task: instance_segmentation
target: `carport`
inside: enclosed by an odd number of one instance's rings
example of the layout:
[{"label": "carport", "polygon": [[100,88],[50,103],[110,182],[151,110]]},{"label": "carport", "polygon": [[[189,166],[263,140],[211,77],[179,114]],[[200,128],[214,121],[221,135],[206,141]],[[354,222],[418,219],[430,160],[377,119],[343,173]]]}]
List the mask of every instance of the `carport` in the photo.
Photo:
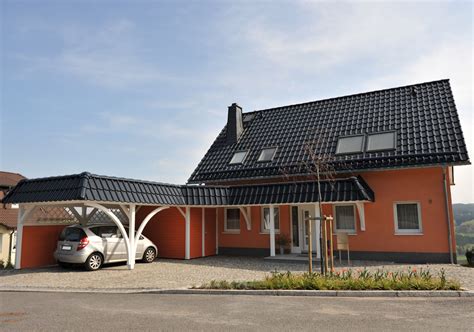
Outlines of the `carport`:
[{"label": "carport", "polygon": [[[34,264],[23,261],[27,256],[25,252],[52,256],[59,232],[67,225],[77,223],[86,224],[102,220],[109,219],[119,228],[126,245],[128,269],[134,268],[138,240],[148,223],[161,212],[173,210],[178,212],[170,215],[170,227],[183,221],[185,229],[175,231],[179,247],[184,241],[184,260],[217,253],[218,241],[217,208],[224,207],[239,208],[248,231],[252,226],[250,207],[266,205],[271,207],[286,204],[302,204],[339,201],[357,201],[360,219],[364,220],[364,202],[374,201],[373,193],[362,179],[354,177],[332,181],[322,181],[322,197],[318,198],[318,191],[315,182],[304,182],[250,185],[230,187],[212,186],[175,185],[146,181],[96,175],[85,172],[80,174],[35,179],[23,180],[3,199],[3,203],[15,203],[19,204],[16,268],[54,264],[45,259]],[[273,222],[273,208],[270,208],[269,243],[271,257],[275,255],[275,226]],[[215,223],[215,234],[206,235],[206,224]],[[206,244],[215,242],[215,249],[213,253],[206,252]],[[137,222],[137,213],[144,211]],[[128,225],[128,233],[123,225]]]},{"label": "carport", "polygon": [[[190,226],[192,218],[198,219],[196,212],[191,217],[191,205],[199,205],[199,197],[194,192],[201,188],[195,187],[186,189],[182,186],[96,175],[84,172],[80,174],[27,180],[22,181],[4,198],[3,203],[19,203],[17,247],[15,268],[19,269],[26,265],[22,263],[23,251],[26,246],[35,247],[32,253],[45,248],[41,246],[41,239],[36,238],[31,234],[31,228],[35,227],[37,236],[57,239],[57,235],[65,226],[78,223],[85,225],[92,222],[111,221],[119,228],[125,243],[128,257],[127,264],[130,269],[134,269],[137,242],[144,229],[154,216],[165,209],[175,208],[181,216],[185,226],[185,250],[184,259],[191,259],[191,231]],[[206,192],[200,194],[207,197],[212,190],[213,202],[219,205],[223,203],[218,192],[222,188],[206,188]],[[146,215],[141,215],[139,226],[135,223],[138,210],[148,207]],[[205,206],[200,204],[202,215],[204,228],[204,220]],[[194,195],[192,199],[186,199],[185,194]],[[37,242],[39,245],[31,245],[30,242]],[[29,241],[25,246],[25,237]],[[50,243],[49,251],[53,250]],[[127,232],[124,226],[129,226]]]}]

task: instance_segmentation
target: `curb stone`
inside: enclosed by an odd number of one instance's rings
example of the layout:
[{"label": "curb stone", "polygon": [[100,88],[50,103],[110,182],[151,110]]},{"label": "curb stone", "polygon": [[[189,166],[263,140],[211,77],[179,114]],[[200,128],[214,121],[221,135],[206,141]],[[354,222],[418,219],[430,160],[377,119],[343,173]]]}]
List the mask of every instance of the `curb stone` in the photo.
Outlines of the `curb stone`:
[{"label": "curb stone", "polygon": [[301,296],[324,297],[400,297],[406,298],[411,297],[474,297],[474,291],[465,290],[459,291],[390,291],[376,290],[372,291],[368,290],[294,290],[230,290],[208,289],[189,289],[185,288],[171,289],[149,289],[145,288],[129,289],[97,289],[51,288],[19,287],[0,287],[0,292],[35,292],[58,293],[85,293],[108,294],[153,294],[176,295],[242,295],[265,296]]}]

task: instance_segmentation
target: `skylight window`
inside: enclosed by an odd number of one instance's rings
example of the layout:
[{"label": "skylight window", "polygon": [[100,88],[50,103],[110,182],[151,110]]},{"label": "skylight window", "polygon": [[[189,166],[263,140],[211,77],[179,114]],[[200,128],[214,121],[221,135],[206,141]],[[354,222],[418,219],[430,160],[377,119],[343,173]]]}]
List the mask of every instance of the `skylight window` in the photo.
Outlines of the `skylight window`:
[{"label": "skylight window", "polygon": [[393,132],[387,132],[385,133],[380,133],[368,135],[367,150],[368,151],[375,151],[395,149],[395,133]]},{"label": "skylight window", "polygon": [[358,153],[363,151],[363,148],[364,136],[362,135],[358,136],[342,137],[338,139],[336,154]]},{"label": "skylight window", "polygon": [[239,151],[234,154],[230,162],[230,164],[239,164],[243,162],[248,152],[249,151]]},{"label": "skylight window", "polygon": [[258,159],[259,162],[264,162],[273,160],[276,150],[276,148],[267,148],[262,150],[260,155]]}]

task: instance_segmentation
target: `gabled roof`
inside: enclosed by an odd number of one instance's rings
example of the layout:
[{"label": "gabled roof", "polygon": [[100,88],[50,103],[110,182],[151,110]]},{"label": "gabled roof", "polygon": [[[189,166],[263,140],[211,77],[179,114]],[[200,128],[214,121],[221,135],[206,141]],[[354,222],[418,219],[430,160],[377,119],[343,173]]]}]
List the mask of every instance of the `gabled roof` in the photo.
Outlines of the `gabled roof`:
[{"label": "gabled roof", "polygon": [[[142,205],[191,206],[221,206],[244,205],[279,204],[317,202],[319,197],[316,182],[301,182],[234,186],[230,187],[220,186],[208,186],[176,185],[130,179],[96,175],[85,172],[80,174],[35,179],[23,180],[3,198],[3,203],[31,203],[93,201],[105,203],[132,203]],[[374,193],[361,177],[351,177],[332,181],[321,181],[322,202],[374,201]]]},{"label": "gabled roof", "polygon": [[10,229],[14,229],[17,227],[18,213],[18,209],[5,208],[4,206],[0,207],[0,225],[6,226],[6,227]]},{"label": "gabled roof", "polygon": [[[321,141],[315,153],[323,153],[333,156],[334,167],[341,172],[346,171],[444,164],[469,164],[469,159],[450,85],[448,79],[388,89],[251,112],[243,114],[244,130],[237,143],[229,145],[226,141],[226,126],[222,130],[189,179],[189,183],[198,183],[236,179],[259,178],[281,176],[283,168],[287,174],[301,174],[307,173],[301,165],[309,159],[304,146],[317,140]],[[394,130],[396,139],[396,149],[387,151],[365,152],[343,155],[335,155],[338,138],[351,135],[376,133]],[[270,147],[278,147],[272,162],[257,162],[262,149]],[[249,151],[242,164],[228,164],[236,151]]]},{"label": "gabled roof", "polygon": [[[2,200],[6,193],[10,188],[15,186],[18,182],[25,178],[24,176],[18,173],[14,173],[10,172],[0,171],[0,200]],[[15,229],[17,225],[18,209],[13,209],[9,206],[2,205],[0,208],[0,225],[5,226],[10,229]]]},{"label": "gabled roof", "polygon": [[13,187],[14,186],[21,180],[25,178],[24,176],[18,173],[14,173],[10,172],[0,171],[0,187],[9,186]]}]

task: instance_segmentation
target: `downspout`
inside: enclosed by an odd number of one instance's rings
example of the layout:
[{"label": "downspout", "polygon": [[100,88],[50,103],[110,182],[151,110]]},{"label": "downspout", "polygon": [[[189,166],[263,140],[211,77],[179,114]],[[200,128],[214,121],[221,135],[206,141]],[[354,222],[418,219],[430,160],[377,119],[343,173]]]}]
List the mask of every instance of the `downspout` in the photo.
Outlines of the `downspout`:
[{"label": "downspout", "polygon": [[452,243],[451,216],[449,212],[449,204],[448,195],[447,182],[446,167],[443,167],[443,177],[444,187],[443,185],[444,190],[445,202],[446,214],[446,218],[448,225],[448,240],[450,259],[450,263],[454,265],[454,259],[453,254]]},{"label": "downspout", "polygon": [[11,234],[10,232],[9,241],[9,248],[8,259],[8,263],[6,264],[12,265],[11,258],[12,249],[13,245],[13,237],[15,230],[12,230]]}]

